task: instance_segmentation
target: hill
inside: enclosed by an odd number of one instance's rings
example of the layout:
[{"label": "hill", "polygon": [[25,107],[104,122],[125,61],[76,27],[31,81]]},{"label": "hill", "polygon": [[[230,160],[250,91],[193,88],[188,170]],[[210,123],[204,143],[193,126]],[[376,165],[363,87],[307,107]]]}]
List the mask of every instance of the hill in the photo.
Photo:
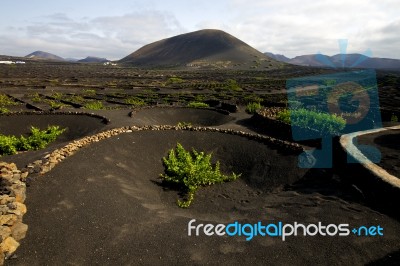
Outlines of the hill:
[{"label": "hill", "polygon": [[46,60],[64,61],[64,58],[58,56],[47,52],[40,51],[36,51],[32,53],[25,56],[27,58],[33,59]]},{"label": "hill", "polygon": [[84,59],[79,60],[76,62],[89,63],[104,63],[110,61],[105,58],[102,58],[89,56]]},{"label": "hill", "polygon": [[263,53],[269,57],[281,62],[289,62],[290,60],[291,59],[283,55],[279,54],[274,54],[269,52],[265,52],[267,53]]},{"label": "hill", "polygon": [[329,56],[320,54],[314,54],[297,56],[291,59],[284,56],[272,54],[273,53],[266,53],[276,60],[296,65],[306,66],[323,67],[331,66],[336,67],[362,68],[373,69],[400,69],[400,60],[396,59],[382,58],[374,57],[370,57],[360,54],[338,54],[333,56]]},{"label": "hill", "polygon": [[282,63],[268,57],[237,38],[221,30],[216,30],[206,29],[176,36],[158,41],[144,46],[133,53],[120,60],[120,63],[125,63],[141,67],[179,67],[183,66],[196,68],[201,67],[234,68],[274,68],[282,65]]}]

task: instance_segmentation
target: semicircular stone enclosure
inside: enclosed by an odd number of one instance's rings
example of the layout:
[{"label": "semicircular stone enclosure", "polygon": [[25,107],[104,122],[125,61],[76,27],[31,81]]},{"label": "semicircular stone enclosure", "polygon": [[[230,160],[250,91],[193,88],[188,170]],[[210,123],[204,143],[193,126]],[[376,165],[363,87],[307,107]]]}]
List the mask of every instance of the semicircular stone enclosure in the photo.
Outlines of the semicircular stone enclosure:
[{"label": "semicircular stone enclosure", "polygon": [[176,125],[179,123],[189,123],[195,126],[216,126],[221,125],[233,120],[232,117],[219,111],[211,109],[182,108],[176,107],[165,107],[163,108],[148,108],[140,109],[133,113],[132,116],[136,124],[141,125]]}]

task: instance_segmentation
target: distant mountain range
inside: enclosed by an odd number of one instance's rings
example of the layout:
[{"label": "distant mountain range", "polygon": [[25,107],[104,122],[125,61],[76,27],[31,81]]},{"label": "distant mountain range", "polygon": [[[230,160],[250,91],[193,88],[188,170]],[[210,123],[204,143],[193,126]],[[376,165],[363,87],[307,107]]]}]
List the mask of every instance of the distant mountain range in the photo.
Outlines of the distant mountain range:
[{"label": "distant mountain range", "polygon": [[[256,69],[261,70],[282,67],[285,63],[303,66],[322,67],[334,67],[386,69],[400,69],[400,60],[386,58],[370,57],[360,54],[339,54],[332,56],[318,54],[302,55],[293,58],[289,58],[281,54],[266,53],[262,53],[235,37],[221,30],[210,29],[206,29],[179,35],[151,43],[144,46],[120,60],[118,62],[138,67],[168,67],[211,68]],[[48,52],[36,51],[24,57],[33,60],[47,60],[84,63],[101,63],[110,62],[105,58],[95,57],[89,56],[82,60],[70,58],[66,59]]]},{"label": "distant mountain range", "polygon": [[360,54],[338,54],[333,56],[329,56],[320,54],[314,54],[297,56],[291,59],[283,55],[270,53],[266,52],[268,53],[264,54],[279,61],[291,64],[304,66],[325,67],[333,67],[337,68],[344,67],[352,68],[383,69],[400,69],[400,60],[396,59],[381,58],[375,57],[370,57]]},{"label": "distant mountain range", "polygon": [[144,46],[136,51],[120,60],[119,62],[141,67],[200,67],[233,68],[248,68],[261,69],[278,67],[283,64],[268,57],[244,42],[225,32],[220,30],[207,29],[188,33],[161,40]]},{"label": "distant mountain range", "polygon": [[274,54],[269,52],[265,52],[267,53],[263,53],[269,57],[274,59],[278,61],[288,63],[291,59],[283,55],[279,54]]},{"label": "distant mountain range", "polygon": [[79,60],[76,62],[89,63],[103,63],[108,62],[110,61],[105,58],[102,58],[89,56],[84,59]]},{"label": "distant mountain range", "polygon": [[29,58],[35,60],[43,60],[62,61],[71,62],[90,63],[99,63],[110,62],[106,58],[102,58],[89,56],[84,59],[78,60],[80,59],[68,58],[65,59],[61,57],[47,52],[40,51],[37,51],[25,56],[25,58]]}]

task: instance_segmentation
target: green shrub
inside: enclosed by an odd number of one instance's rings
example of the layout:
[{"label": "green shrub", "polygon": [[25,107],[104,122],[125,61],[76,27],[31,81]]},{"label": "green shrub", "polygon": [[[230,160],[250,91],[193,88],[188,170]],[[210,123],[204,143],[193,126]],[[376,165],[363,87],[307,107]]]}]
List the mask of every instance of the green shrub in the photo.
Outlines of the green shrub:
[{"label": "green shrub", "polygon": [[189,207],[193,200],[196,190],[203,186],[208,186],[217,183],[236,180],[241,175],[232,174],[232,176],[228,176],[221,174],[219,161],[213,166],[211,162],[211,158],[212,154],[206,154],[203,152],[198,152],[193,149],[192,152],[186,151],[181,144],[177,143],[176,148],[169,151],[168,157],[163,157],[163,162],[165,169],[165,174],[161,174],[161,177],[165,182],[175,184],[182,186],[186,195],[186,199],[183,201],[178,200],[178,206],[184,208]]},{"label": "green shrub", "polygon": [[256,103],[261,103],[263,99],[257,95],[255,94],[252,94],[245,96],[243,99],[246,104],[255,102]]},{"label": "green shrub", "polygon": [[41,130],[35,127],[31,127],[31,131],[28,137],[21,136],[18,138],[15,136],[10,136],[0,135],[0,155],[10,155],[14,154],[18,151],[36,150],[45,148],[48,144],[55,141],[57,137],[63,133],[66,129],[62,129],[58,126],[50,126],[45,130]]},{"label": "green shrub", "polygon": [[38,103],[42,102],[42,98],[39,93],[35,93],[31,95],[32,99],[33,102]]},{"label": "green shrub", "polygon": [[261,110],[261,104],[258,102],[255,102],[247,104],[245,111],[250,114],[255,114],[260,108]]},{"label": "green shrub", "polygon": [[242,89],[239,85],[236,80],[232,79],[228,79],[225,84],[224,88],[228,90],[237,91],[242,91]]},{"label": "green shrub", "polygon": [[57,92],[54,93],[50,96],[54,98],[55,99],[60,100],[65,96],[61,93]]},{"label": "green shrub", "polygon": [[4,94],[0,94],[0,107],[11,106],[16,105],[18,104],[14,101],[8,96]]},{"label": "green shrub", "polygon": [[0,114],[6,114],[10,112],[9,109],[5,108],[7,107],[1,107],[0,105]]},{"label": "green shrub", "polygon": [[96,90],[92,89],[84,89],[83,92],[83,94],[89,96],[96,95]]},{"label": "green shrub", "polygon": [[396,115],[392,114],[391,118],[391,122],[398,122],[398,117]]},{"label": "green shrub", "polygon": [[137,97],[130,97],[126,99],[125,98],[125,103],[128,104],[132,105],[136,107],[144,106],[145,104],[144,100],[141,99]]},{"label": "green shrub", "polygon": [[167,84],[172,84],[181,83],[185,81],[181,78],[177,77],[171,77],[167,80]]},{"label": "green shrub", "polygon": [[192,125],[192,123],[188,122],[178,122],[177,126],[180,127],[191,127]]},{"label": "green shrub", "polygon": [[336,114],[332,114],[299,108],[291,111],[287,110],[280,111],[277,115],[277,119],[286,123],[303,128],[310,128],[318,131],[324,134],[337,134],[344,128],[346,124],[346,120]]},{"label": "green shrub", "polygon": [[186,106],[193,108],[208,108],[209,106],[209,105],[203,102],[196,102],[195,101],[188,103],[188,105]]},{"label": "green shrub", "polygon": [[62,108],[67,105],[65,105],[65,104],[57,102],[53,100],[47,100],[46,102],[48,103],[52,111],[53,110],[57,110]]},{"label": "green shrub", "polygon": [[104,109],[103,103],[100,101],[93,101],[85,103],[84,107],[85,109],[94,110],[99,110]]},{"label": "green shrub", "polygon": [[0,155],[11,155],[16,153],[17,152],[17,148],[18,140],[15,136],[10,136],[0,135]]}]

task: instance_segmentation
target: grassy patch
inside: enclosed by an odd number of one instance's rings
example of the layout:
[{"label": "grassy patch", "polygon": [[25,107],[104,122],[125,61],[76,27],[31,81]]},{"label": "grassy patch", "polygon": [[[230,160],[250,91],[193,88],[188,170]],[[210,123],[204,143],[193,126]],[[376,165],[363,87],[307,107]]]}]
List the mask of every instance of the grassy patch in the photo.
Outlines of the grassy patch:
[{"label": "grassy patch", "polygon": [[196,102],[195,101],[188,103],[188,105],[186,106],[193,108],[208,108],[209,106],[209,105],[203,102]]},{"label": "grassy patch", "polygon": [[239,85],[236,80],[232,79],[228,79],[225,84],[224,89],[230,90],[233,91],[242,91],[242,89]]},{"label": "grassy patch", "polygon": [[18,151],[38,150],[46,147],[50,143],[55,141],[57,137],[63,133],[66,129],[60,129],[59,126],[50,126],[45,130],[41,130],[37,128],[31,126],[31,131],[29,137],[20,136],[19,138],[15,136],[8,136],[0,134],[0,155],[10,155],[14,154]]},{"label": "grassy patch", "polygon": [[171,77],[167,80],[167,84],[176,84],[184,82],[184,79],[183,79],[179,77]]},{"label": "grassy patch", "polygon": [[103,103],[100,101],[90,101],[92,102],[88,102],[84,104],[84,108],[86,109],[93,110],[99,110],[104,109]]},{"label": "grassy patch", "polygon": [[318,131],[324,134],[337,134],[344,128],[346,124],[346,120],[341,117],[334,114],[330,114],[322,112],[314,111],[302,108],[292,110],[284,110],[277,113],[277,119],[286,123],[297,126],[303,128],[310,128]]},{"label": "grassy patch", "polygon": [[258,102],[253,102],[248,104],[247,105],[245,111],[250,114],[255,114],[260,108],[261,110],[261,104]]},{"label": "grassy patch", "polygon": [[5,107],[0,106],[0,114],[6,114],[10,112],[9,109],[8,109]]},{"label": "grassy patch", "polygon": [[186,127],[192,127],[192,123],[188,122],[178,122],[177,127],[181,127],[179,128]]},{"label": "grassy patch", "polygon": [[10,97],[4,94],[0,94],[0,107],[11,106],[17,105],[17,103],[13,101]]},{"label": "grassy patch", "polygon": [[220,165],[218,161],[213,167],[211,160],[212,154],[206,154],[203,152],[198,152],[193,149],[192,152],[186,151],[181,144],[177,143],[176,149],[170,149],[168,156],[163,158],[163,162],[165,169],[165,173],[161,174],[161,178],[168,183],[177,184],[182,187],[185,194],[185,201],[178,200],[177,204],[180,207],[185,208],[189,207],[193,200],[196,191],[201,187],[223,182],[236,180],[240,176],[234,173],[230,176],[223,175],[220,171]]},{"label": "grassy patch", "polygon": [[132,105],[136,107],[144,106],[145,104],[144,100],[141,99],[137,97],[131,96],[133,97],[130,97],[126,99],[125,98],[125,103],[128,104]]}]

